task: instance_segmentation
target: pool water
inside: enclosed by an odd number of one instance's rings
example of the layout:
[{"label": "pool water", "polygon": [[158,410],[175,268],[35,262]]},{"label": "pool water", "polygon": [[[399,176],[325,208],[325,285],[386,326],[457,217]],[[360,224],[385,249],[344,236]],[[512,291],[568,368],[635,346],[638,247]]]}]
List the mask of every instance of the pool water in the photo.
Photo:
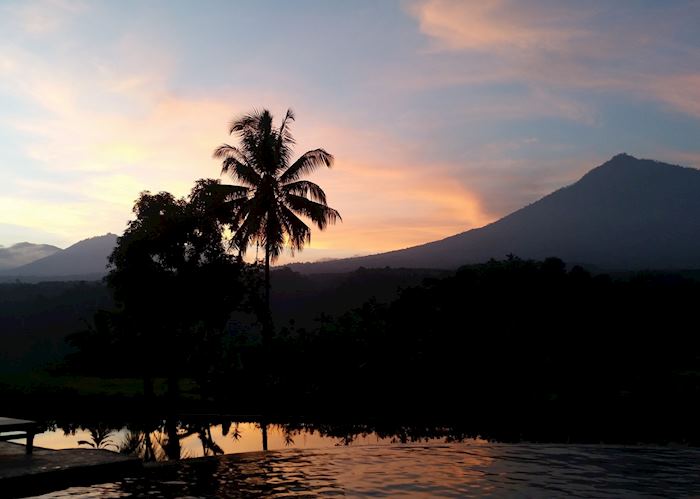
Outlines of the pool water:
[{"label": "pool water", "polygon": [[[209,437],[221,453],[228,454],[250,452],[263,450],[263,438],[260,424],[251,422],[234,422],[226,432],[221,424],[205,424],[204,428],[208,433],[188,431],[178,425],[179,453],[178,458],[195,458],[215,454],[214,450],[203,441],[202,436]],[[268,450],[299,449],[332,447],[342,445],[391,445],[401,440],[412,439],[396,434],[379,434],[370,430],[359,431],[352,428],[346,435],[342,432],[330,435],[326,432],[307,428],[291,430],[283,425],[270,424],[266,427]],[[69,429],[55,428],[36,435],[34,441],[35,446],[51,449],[86,448],[98,447],[114,451],[123,451],[128,435],[138,433],[143,439],[144,431],[139,432],[125,427],[113,427],[101,433],[107,437],[100,443],[95,441],[95,429],[78,426]],[[163,428],[150,428],[148,436],[155,450],[159,450],[159,444],[169,437]],[[443,442],[451,430],[446,429],[444,434],[438,436],[430,434],[417,436],[421,441]],[[169,459],[164,453],[156,453],[159,460]]]},{"label": "pool water", "polygon": [[113,482],[72,488],[38,497],[47,498],[101,497],[106,498],[142,497],[163,498],[276,497],[311,497],[324,496],[369,497],[580,497],[594,498],[645,497],[685,497],[700,496],[700,450],[690,448],[581,445],[509,444],[469,441],[460,443],[366,445],[259,452],[156,463],[146,466],[142,473]]}]

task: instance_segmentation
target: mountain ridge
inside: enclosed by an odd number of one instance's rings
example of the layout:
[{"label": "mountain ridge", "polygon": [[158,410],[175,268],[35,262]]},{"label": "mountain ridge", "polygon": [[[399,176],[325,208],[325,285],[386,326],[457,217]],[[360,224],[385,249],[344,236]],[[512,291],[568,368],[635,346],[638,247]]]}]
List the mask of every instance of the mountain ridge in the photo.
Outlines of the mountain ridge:
[{"label": "mountain ridge", "polygon": [[24,241],[20,242],[8,247],[0,246],[0,270],[6,270],[19,267],[58,252],[62,248],[47,244],[37,244]]},{"label": "mountain ridge", "polygon": [[62,250],[27,264],[17,267],[0,271],[0,276],[6,279],[11,278],[27,279],[68,280],[80,279],[91,280],[101,278],[106,272],[107,259],[116,244],[117,235],[110,233],[100,236],[96,236],[82,240]]},{"label": "mountain ridge", "polygon": [[[466,264],[483,262],[492,258],[501,259],[510,254],[523,258],[542,259],[554,255],[571,264],[578,264],[607,271],[652,269],[679,270],[700,269],[700,170],[647,159],[639,159],[623,153],[590,170],[577,181],[561,188],[483,227],[473,229],[420,245],[372,255],[308,263],[293,263],[280,266],[305,274],[350,272],[361,267],[375,268],[454,269]],[[107,258],[116,244],[117,235],[108,233],[81,241],[61,251],[16,268],[0,270],[0,277],[5,280],[13,278],[40,280],[99,279],[106,273]]]},{"label": "mountain ridge", "polygon": [[568,262],[586,264],[610,270],[635,270],[647,268],[700,268],[700,170],[646,159],[639,159],[624,153],[589,171],[576,182],[561,188],[522,208],[513,212],[490,224],[418,246],[357,258],[344,259],[324,263],[288,264],[293,270],[304,273],[343,272],[362,266],[367,267],[452,268],[513,254],[523,258],[543,258],[557,256]]}]

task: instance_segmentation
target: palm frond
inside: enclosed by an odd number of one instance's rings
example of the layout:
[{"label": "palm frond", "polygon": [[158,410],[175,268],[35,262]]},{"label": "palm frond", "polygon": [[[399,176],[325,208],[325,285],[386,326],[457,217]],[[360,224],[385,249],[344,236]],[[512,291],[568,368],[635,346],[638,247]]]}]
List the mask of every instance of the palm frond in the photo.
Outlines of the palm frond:
[{"label": "palm frond", "polygon": [[251,190],[250,188],[245,186],[225,184],[221,184],[221,193],[226,196],[227,200],[235,200],[245,198],[247,197]]},{"label": "palm frond", "polygon": [[242,186],[230,187],[230,194],[224,195],[224,186],[212,186],[214,192],[211,196],[225,199],[220,205],[226,214],[225,221],[234,233],[229,243],[242,254],[254,243],[261,244],[273,262],[287,244],[293,251],[300,250],[311,240],[311,229],[302,218],[309,218],[320,230],[342,219],[337,211],[327,206],[326,194],[319,185],[300,178],[319,168],[332,166],[334,159],[330,153],[321,148],[308,151],[291,164],[292,151],[295,141],[291,131],[291,124],[296,120],[293,112],[290,108],[278,128],[274,126],[272,114],[267,109],[255,110],[230,122],[229,133],[238,135],[239,141],[236,146],[223,144],[214,151],[214,157],[222,161],[222,173],[227,173],[240,182]]},{"label": "palm frond", "polygon": [[293,255],[295,251],[299,251],[303,249],[304,245],[310,243],[311,239],[311,229],[286,206],[281,206],[281,217],[286,234],[287,234],[289,246]]},{"label": "palm frond", "polygon": [[285,117],[282,122],[280,126],[278,134],[279,134],[279,138],[283,139],[287,139],[288,143],[294,143],[294,140],[289,130],[288,125],[289,122],[295,121],[295,116],[293,111],[291,108],[287,110]]},{"label": "palm frond", "polygon": [[244,131],[254,129],[259,122],[260,118],[261,112],[254,108],[252,112],[248,114],[242,115],[237,118],[233,119],[230,123],[229,128],[229,134],[246,132]]},{"label": "palm frond", "polygon": [[325,193],[321,187],[311,181],[303,180],[298,180],[300,181],[291,182],[282,186],[282,191],[286,194],[292,194],[302,196],[325,205],[327,201]]},{"label": "palm frond", "polygon": [[275,261],[281,254],[285,244],[285,226],[283,217],[281,214],[280,205],[276,205],[274,209],[268,210],[266,214],[265,226],[262,231],[263,241],[263,246],[269,248],[271,261]]},{"label": "palm frond", "polygon": [[280,177],[281,183],[286,183],[294,181],[298,179],[303,175],[310,173],[319,168],[325,166],[330,168],[332,166],[334,159],[332,155],[323,149],[319,148],[314,150],[308,151],[295,161]]},{"label": "palm frond", "polygon": [[250,191],[250,187],[235,185],[223,184],[217,179],[201,179],[196,182],[190,194],[190,202],[200,206],[215,205],[223,203],[228,200],[242,198],[246,197]]},{"label": "palm frond", "polygon": [[243,255],[246,253],[248,246],[254,241],[262,241],[260,231],[264,224],[264,212],[258,204],[256,199],[252,198],[247,204],[236,211],[232,221],[232,226],[236,227],[230,243]]},{"label": "palm frond", "polygon": [[229,174],[234,178],[251,187],[257,186],[261,181],[261,175],[254,167],[247,163],[243,163],[232,157],[228,157],[222,161],[222,174]]},{"label": "palm frond", "polygon": [[317,226],[321,230],[325,229],[328,224],[333,224],[342,219],[338,211],[323,204],[315,202],[307,198],[298,195],[288,194],[287,199],[288,205],[293,211],[311,219]]},{"label": "palm frond", "polygon": [[289,124],[296,119],[292,109],[288,109],[286,114],[277,132],[276,159],[279,169],[284,169],[289,163],[292,153],[292,147],[295,143],[295,140],[291,132]]},{"label": "palm frond", "polygon": [[231,157],[235,158],[239,161],[243,163],[249,162],[244,151],[237,147],[224,143],[215,150],[212,156],[216,159],[223,159]]}]

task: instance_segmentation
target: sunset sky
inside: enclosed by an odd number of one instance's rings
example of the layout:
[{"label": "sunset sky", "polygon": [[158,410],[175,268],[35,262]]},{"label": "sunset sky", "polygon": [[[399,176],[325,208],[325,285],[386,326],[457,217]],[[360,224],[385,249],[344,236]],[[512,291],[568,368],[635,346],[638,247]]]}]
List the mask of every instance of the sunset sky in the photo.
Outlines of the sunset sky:
[{"label": "sunset sky", "polygon": [[123,230],[138,192],[166,190],[184,196],[197,178],[219,176],[220,164],[210,156],[216,145],[231,140],[225,132],[230,119],[255,107],[269,109],[280,119],[289,106],[296,112],[297,153],[322,146],[336,156],[335,168],[313,175],[345,220],[323,233],[314,232],[312,246],[296,258],[302,260],[373,253],[427,242],[488,223],[568,183],[619,152],[700,168],[700,2],[451,1],[447,0],[243,2],[145,1],[76,2],[58,0],[42,2],[1,2],[0,11],[0,245],[26,241],[66,246],[86,237]]}]

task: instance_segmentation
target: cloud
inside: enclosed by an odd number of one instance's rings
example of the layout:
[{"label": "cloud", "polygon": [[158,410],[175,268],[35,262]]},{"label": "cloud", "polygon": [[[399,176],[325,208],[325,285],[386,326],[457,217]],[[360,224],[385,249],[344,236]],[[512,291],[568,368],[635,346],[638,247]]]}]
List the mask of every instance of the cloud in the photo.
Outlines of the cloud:
[{"label": "cloud", "polygon": [[[122,54],[118,65],[133,71],[112,68],[103,60],[83,62],[76,68],[71,58],[58,62],[0,41],[0,93],[21,105],[22,112],[7,112],[0,119],[0,126],[19,134],[21,141],[11,145],[19,151],[19,156],[6,159],[0,167],[0,174],[15,187],[0,200],[0,223],[14,224],[35,230],[51,227],[52,232],[65,235],[60,242],[69,238],[75,240],[109,231],[120,232],[130,217],[133,202],[142,190],[168,190],[184,196],[196,178],[216,176],[219,170],[210,155],[220,136],[224,138],[225,124],[236,105],[236,99],[201,98],[177,95],[167,88],[167,64],[144,65],[138,61],[148,49],[136,54],[137,63]],[[154,60],[168,61],[165,56]]]},{"label": "cloud", "polygon": [[14,21],[14,25],[18,26],[25,32],[31,35],[42,35],[58,31],[64,24],[69,19],[77,13],[85,10],[86,6],[83,1],[75,0],[71,1],[59,0],[41,0],[31,2],[9,3],[3,6],[2,13]]},{"label": "cloud", "polygon": [[521,50],[560,50],[562,46],[587,35],[587,31],[576,28],[573,24],[582,14],[569,9],[550,5],[545,9],[533,8],[532,4],[525,4],[502,0],[487,0],[479,2],[462,2],[450,0],[432,0],[413,3],[408,10],[418,18],[420,30],[435,39],[437,43],[436,48],[452,50],[468,49],[473,50],[504,50],[515,48]]},{"label": "cloud", "polygon": [[656,78],[651,82],[655,95],[660,99],[676,109],[681,110],[688,114],[700,117],[700,72],[694,73],[679,74],[665,77],[661,76]]},{"label": "cloud", "polygon": [[[637,34],[625,18],[601,24],[609,16],[608,5],[498,2],[455,2],[428,0],[408,4],[417,25],[394,58],[352,52],[363,64],[328,59],[328,72],[309,71],[302,58],[270,64],[254,60],[255,48],[230,35],[231,49],[208,52],[219,39],[208,38],[191,23],[172,14],[167,31],[149,24],[148,15],[95,37],[94,30],[77,19],[87,11],[98,20],[101,7],[91,3],[76,11],[49,4],[59,24],[42,26],[30,4],[12,4],[12,35],[0,40],[0,99],[9,104],[0,117],[0,180],[9,192],[0,199],[0,223],[21,225],[34,231],[49,228],[62,244],[109,231],[120,232],[131,215],[132,203],[141,190],[168,190],[179,196],[187,194],[195,178],[218,176],[220,165],[210,157],[214,147],[227,140],[226,125],[230,118],[257,105],[270,108],[279,119],[289,104],[297,111],[297,153],[323,146],[338,158],[334,169],[316,172],[311,178],[325,188],[331,205],[341,211],[345,222],[324,232],[314,231],[310,251],[296,257],[349,256],[412,246],[482,225],[568,183],[607,158],[607,145],[592,140],[576,149],[570,130],[548,134],[539,124],[559,127],[561,119],[574,129],[606,133],[605,109],[595,108],[593,96],[615,91],[625,98],[648,99],[693,116],[700,115],[696,56],[674,37],[677,26],[660,24]],[[338,85],[334,69],[351,78]],[[655,52],[673,55],[661,60]],[[190,33],[176,31],[185,25]]]},{"label": "cloud", "polygon": [[536,93],[547,92],[554,96],[555,107],[549,111],[571,120],[592,124],[591,113],[581,111],[582,106],[560,96],[560,92],[574,89],[635,95],[639,98],[656,101],[685,114],[700,118],[700,96],[697,91],[700,72],[687,72],[680,68],[700,67],[700,53],[696,47],[679,36],[688,20],[700,16],[700,4],[680,3],[664,7],[652,6],[631,16],[618,11],[620,5],[552,2],[518,2],[506,0],[463,2],[452,0],[420,0],[409,4],[408,12],[417,19],[419,29],[432,43],[432,52],[460,53],[469,57],[468,76],[463,66],[456,64],[453,75],[441,74],[438,78],[458,84],[479,81],[492,83],[514,81],[526,84]]},{"label": "cloud", "polygon": [[[141,65],[122,59],[119,66],[133,68],[133,72],[110,69],[100,62],[77,71],[55,72],[52,64],[29,53],[5,50],[8,62],[5,72],[5,90],[38,108],[38,112],[4,118],[4,124],[24,134],[23,153],[34,162],[38,175],[16,179],[14,195],[3,198],[1,222],[11,222],[35,229],[51,227],[58,233],[74,234],[75,240],[108,231],[120,232],[131,215],[132,204],[139,192],[167,190],[185,196],[196,178],[218,176],[219,164],[210,158],[213,148],[227,139],[226,126],[232,115],[248,110],[252,103],[263,101],[280,117],[284,110],[284,94],[271,98],[253,90],[241,89],[213,92],[206,96],[177,94],[168,87],[168,64],[144,72]],[[323,233],[315,230],[310,250],[330,255],[366,253],[418,244],[486,223],[494,217],[484,213],[477,196],[450,177],[450,165],[422,162],[414,158],[417,146],[374,128],[361,129],[330,119],[325,110],[301,106],[297,108],[299,139],[297,153],[320,146],[330,149],[338,159],[335,169],[313,176],[327,191],[331,204],[342,212],[346,222]]]}]

